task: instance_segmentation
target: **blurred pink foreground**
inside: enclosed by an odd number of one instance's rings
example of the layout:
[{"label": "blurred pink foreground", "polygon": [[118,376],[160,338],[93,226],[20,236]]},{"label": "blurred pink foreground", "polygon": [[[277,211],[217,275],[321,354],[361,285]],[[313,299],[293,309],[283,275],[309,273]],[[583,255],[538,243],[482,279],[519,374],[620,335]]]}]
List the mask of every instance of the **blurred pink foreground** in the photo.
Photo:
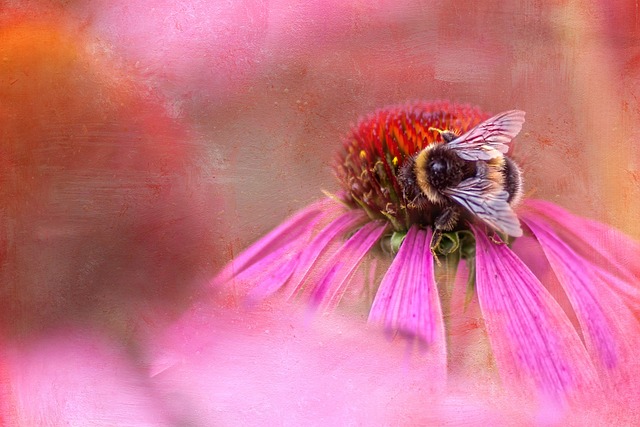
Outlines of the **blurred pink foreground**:
[{"label": "blurred pink foreground", "polygon": [[[633,6],[601,2],[518,4],[493,1],[452,6],[445,2],[274,2],[130,1],[18,2],[0,0],[0,220],[5,231],[0,238],[0,424],[11,426],[50,425],[469,425],[634,425],[639,417],[638,367],[640,250],[637,243],[609,226],[582,217],[595,217],[637,236],[640,197],[633,165],[638,159],[638,29]],[[478,299],[465,307],[465,292],[453,293],[449,317],[432,316],[433,331],[388,315],[389,305],[379,301],[368,324],[367,310],[321,311],[310,317],[305,304],[276,295],[249,306],[243,297],[270,294],[279,286],[273,281],[228,288],[207,286],[229,261],[242,262],[242,251],[299,208],[320,197],[320,188],[336,188],[326,168],[348,127],[363,113],[409,100],[443,98],[470,101],[494,112],[518,106],[532,116],[518,149],[535,199],[554,200],[582,216],[577,217],[549,202],[529,201],[518,214],[534,236],[517,240],[512,251],[479,239]],[[531,396],[541,385],[581,391],[562,402],[544,392]],[[406,328],[438,345],[426,351],[403,334]],[[285,243],[301,252],[316,229]],[[494,286],[494,278],[506,272],[519,272]],[[516,309],[521,323],[500,313]],[[417,246],[427,237],[417,232],[411,237]],[[268,249],[258,259],[278,261]],[[346,297],[363,296],[345,287]],[[456,280],[467,280],[464,266]]]}]

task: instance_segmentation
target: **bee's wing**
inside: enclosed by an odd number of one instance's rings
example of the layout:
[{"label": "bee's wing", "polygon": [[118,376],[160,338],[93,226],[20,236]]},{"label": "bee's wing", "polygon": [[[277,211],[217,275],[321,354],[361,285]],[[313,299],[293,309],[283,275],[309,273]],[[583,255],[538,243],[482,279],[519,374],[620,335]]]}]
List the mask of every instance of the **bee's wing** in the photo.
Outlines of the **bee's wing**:
[{"label": "bee's wing", "polygon": [[525,111],[511,110],[499,114],[481,123],[466,133],[448,143],[447,146],[455,151],[460,158],[470,161],[483,160],[489,160],[508,152],[508,145],[511,141],[520,131],[524,122]]},{"label": "bee's wing", "polygon": [[492,181],[475,177],[467,179],[461,182],[458,186],[446,189],[442,192],[451,198],[488,224],[496,229],[514,237],[522,236],[522,230],[518,218],[507,201],[509,194]]}]

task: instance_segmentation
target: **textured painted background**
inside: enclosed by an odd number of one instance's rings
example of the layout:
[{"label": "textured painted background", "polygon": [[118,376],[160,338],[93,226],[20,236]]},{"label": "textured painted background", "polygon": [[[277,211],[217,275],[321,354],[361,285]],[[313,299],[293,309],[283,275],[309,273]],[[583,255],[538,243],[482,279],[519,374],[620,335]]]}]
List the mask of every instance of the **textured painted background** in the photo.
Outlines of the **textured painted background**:
[{"label": "textured painted background", "polygon": [[[123,346],[126,363],[136,367],[145,350],[139,338],[177,318],[200,294],[208,279],[230,258],[299,207],[321,196],[320,189],[337,190],[330,168],[334,150],[357,117],[379,107],[417,99],[448,99],[475,104],[491,112],[517,108],[527,111],[527,121],[514,151],[524,168],[528,194],[554,201],[577,213],[606,222],[639,237],[640,150],[636,147],[640,121],[640,12],[633,1],[505,1],[376,1],[153,1],[89,1],[0,1],[0,260],[0,326],[7,341],[21,345],[80,325]],[[284,341],[288,316],[275,309],[267,315],[277,324]],[[304,354],[305,342],[293,342],[291,352]]]}]

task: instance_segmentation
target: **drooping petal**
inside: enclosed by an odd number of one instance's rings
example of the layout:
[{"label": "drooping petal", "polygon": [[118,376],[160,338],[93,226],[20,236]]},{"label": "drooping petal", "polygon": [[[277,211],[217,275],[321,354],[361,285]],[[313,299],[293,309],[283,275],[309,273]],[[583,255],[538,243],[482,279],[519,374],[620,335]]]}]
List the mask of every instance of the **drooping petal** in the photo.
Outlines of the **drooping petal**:
[{"label": "drooping petal", "polygon": [[640,315],[640,288],[637,284],[640,280],[640,244],[611,227],[601,223],[574,215],[554,204],[540,200],[527,200],[525,206],[521,214],[533,219],[538,219],[553,227],[553,231],[580,256],[590,262],[592,268],[616,294],[620,295],[625,303],[636,315]]},{"label": "drooping petal", "polygon": [[581,341],[566,315],[539,281],[516,255],[505,245],[491,242],[481,230],[474,229],[477,244],[476,253],[476,288],[480,305],[501,377],[516,390],[522,390],[522,385],[527,390],[538,391],[544,399],[562,400],[591,390],[598,385],[595,370]]},{"label": "drooping petal", "polygon": [[[293,273],[288,285],[288,296],[291,297],[303,286],[313,270],[323,264],[324,257],[329,256],[330,258],[331,249],[337,250],[343,243],[342,239],[345,234],[367,218],[362,210],[348,210],[323,228],[314,238],[311,242],[305,243],[304,248],[301,248],[300,258]],[[256,292],[262,292],[262,287],[259,287]]]},{"label": "drooping petal", "polygon": [[591,266],[597,276],[624,301],[629,308],[640,318],[640,288],[637,281],[629,282],[614,274],[609,271],[597,266]]},{"label": "drooping petal", "polygon": [[329,200],[323,199],[304,208],[246,249],[240,254],[230,261],[227,265],[212,281],[211,286],[219,286],[241,273],[247,268],[285,246],[290,244],[290,247],[301,246],[309,239],[314,227],[323,217],[334,214],[337,204]]},{"label": "drooping petal", "polygon": [[576,253],[554,233],[550,227],[542,221],[525,214],[521,217],[537,238],[570,301],[579,321],[587,349],[605,377],[617,381],[630,377],[629,369],[635,357],[633,349],[640,345],[640,326],[628,307],[620,300],[595,272],[590,264]]},{"label": "drooping petal", "polygon": [[416,226],[412,226],[391,265],[384,277],[376,295],[369,316],[369,321],[382,324],[387,331],[409,337],[418,339],[437,355],[438,361],[438,366],[444,368],[446,364],[446,348],[443,317],[437,286],[434,274],[433,259],[430,250],[431,230],[425,231],[420,229]]},{"label": "drooping petal", "polygon": [[568,298],[564,290],[548,260],[538,240],[529,233],[517,239],[509,246],[516,255],[530,270],[546,288],[554,299],[561,307],[573,325],[575,329],[579,329],[579,322]]},{"label": "drooping petal", "polygon": [[[289,292],[289,297],[298,290],[304,281],[310,269],[325,250],[341,236],[363,219],[364,213],[354,210],[348,210],[324,227],[314,239],[296,240],[297,244],[293,247],[279,250],[267,255],[254,265],[258,267],[253,276],[252,281],[254,288],[247,293],[250,300],[260,300],[274,293],[288,282]],[[262,273],[262,269],[274,269],[275,265],[277,269],[272,276],[266,277]],[[253,270],[253,266],[244,271]]]},{"label": "drooping petal", "polygon": [[615,273],[631,283],[640,282],[640,243],[630,238],[614,228],[595,221],[577,216],[552,203],[541,200],[527,200],[523,206],[523,211],[542,219],[546,222],[554,225],[554,231],[562,236],[564,241],[569,243],[576,252],[602,268]]},{"label": "drooping petal", "polygon": [[377,255],[374,251],[370,251],[364,258],[350,280],[349,285],[342,294],[340,304],[344,306],[346,310],[367,310],[370,308],[380,281],[381,272],[386,270],[391,261]]},{"label": "drooping petal", "polygon": [[373,221],[366,224],[350,237],[334,254],[326,264],[324,268],[320,270],[322,275],[317,282],[311,284],[310,300],[313,305],[328,308],[334,307],[339,301],[345,289],[346,285],[358,267],[363,258],[367,253],[380,238],[386,229],[386,224],[381,221]]},{"label": "drooping petal", "polygon": [[288,243],[274,250],[247,267],[238,274],[232,277],[226,281],[225,286],[227,290],[231,290],[240,295],[241,298],[246,295],[250,302],[262,299],[272,294],[285,285],[293,273],[300,258],[301,253],[305,248],[308,242],[303,238],[299,238]]}]

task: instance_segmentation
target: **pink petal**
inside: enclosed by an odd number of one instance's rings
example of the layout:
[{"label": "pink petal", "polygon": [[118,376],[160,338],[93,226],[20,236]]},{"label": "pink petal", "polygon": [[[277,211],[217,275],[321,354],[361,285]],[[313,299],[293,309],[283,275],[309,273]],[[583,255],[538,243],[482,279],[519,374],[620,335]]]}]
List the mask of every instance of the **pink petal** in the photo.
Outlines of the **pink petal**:
[{"label": "pink petal", "polygon": [[343,243],[343,235],[365,220],[366,216],[361,210],[348,210],[323,228],[313,240],[309,243],[305,243],[301,250],[299,263],[298,261],[294,274],[289,282],[289,297],[292,297],[295,293],[299,291],[309,278],[312,271],[319,269],[329,260],[325,255],[326,253],[329,258],[332,253],[331,249],[338,250]]},{"label": "pink petal", "polygon": [[550,227],[542,221],[525,213],[522,218],[538,239],[554,271],[565,291],[579,320],[586,345],[594,361],[598,363],[605,375],[629,377],[630,362],[636,359],[634,348],[640,347],[640,326],[631,312],[594,271],[590,263],[578,255],[552,231]]},{"label": "pink petal", "polygon": [[527,200],[524,212],[530,218],[538,218],[553,227],[554,232],[562,238],[577,254],[590,262],[591,267],[601,277],[605,279],[603,283],[619,294],[636,315],[640,315],[640,289],[637,285],[640,280],[640,244],[611,227],[597,222],[576,216],[551,203],[538,200]]},{"label": "pink petal", "polygon": [[433,258],[430,251],[431,230],[425,231],[413,226],[409,230],[405,239],[382,281],[375,298],[369,316],[369,321],[383,324],[386,330],[422,340],[438,357],[438,366],[446,369],[446,347],[442,311],[437,286],[434,275]]},{"label": "pink petal", "polygon": [[554,225],[554,231],[561,236],[563,241],[568,242],[577,253],[604,269],[615,273],[629,282],[634,283],[640,281],[640,243],[628,237],[614,228],[601,223],[574,215],[558,206],[552,203],[540,200],[527,200],[523,206],[524,210],[550,224]]},{"label": "pink petal", "polygon": [[637,281],[629,282],[606,270],[597,266],[592,266],[593,270],[602,281],[605,284],[618,295],[638,317],[640,314],[640,288]]},{"label": "pink petal", "polygon": [[346,310],[356,310],[360,311],[364,308],[369,309],[380,281],[380,271],[388,266],[387,259],[377,256],[381,254],[371,251],[365,257],[352,277],[349,285],[343,293],[340,301],[340,305],[345,307]]},{"label": "pink petal", "polygon": [[329,308],[334,307],[339,301],[344,291],[347,284],[363,258],[366,254],[380,238],[386,229],[386,223],[381,221],[373,221],[366,224],[352,236],[336,251],[327,264],[327,268],[323,270],[324,274],[317,283],[312,284],[310,299],[314,305]]},{"label": "pink petal", "polygon": [[531,233],[527,233],[527,235],[517,238],[510,246],[512,250],[521,261],[525,264],[544,286],[563,310],[577,331],[581,327],[571,304],[564,290],[548,260],[546,255],[539,242]]},{"label": "pink petal", "polygon": [[516,389],[537,390],[545,397],[562,400],[579,392],[589,391],[597,386],[597,376],[582,342],[563,311],[539,281],[524,264],[506,245],[492,243],[481,230],[474,229],[477,243],[476,256],[476,288],[479,301],[501,376],[505,381]]},{"label": "pink petal", "polygon": [[292,244],[292,247],[303,245],[308,240],[313,228],[323,217],[334,213],[336,204],[332,201],[324,199],[310,205],[298,212],[234,258],[212,281],[211,285],[215,287],[222,285],[248,268],[288,244]]},{"label": "pink petal", "polygon": [[307,241],[301,238],[288,243],[261,258],[232,278],[227,281],[226,287],[231,289],[236,293],[247,297],[251,302],[262,299],[272,294],[285,285],[293,273],[299,260],[301,251],[305,249]]}]

